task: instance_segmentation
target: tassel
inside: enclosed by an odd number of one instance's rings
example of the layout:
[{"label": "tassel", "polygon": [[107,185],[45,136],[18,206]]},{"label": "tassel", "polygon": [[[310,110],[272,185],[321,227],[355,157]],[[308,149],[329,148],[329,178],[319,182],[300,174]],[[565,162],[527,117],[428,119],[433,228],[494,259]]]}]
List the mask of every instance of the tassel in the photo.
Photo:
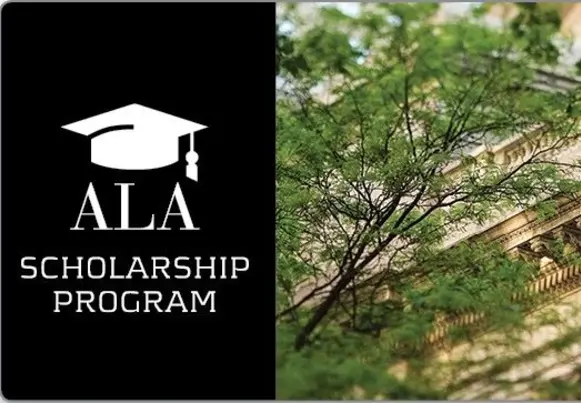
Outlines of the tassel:
[{"label": "tassel", "polygon": [[198,168],[196,164],[200,156],[194,151],[194,135],[193,131],[190,135],[190,151],[186,155],[187,166],[186,169],[186,175],[188,178],[197,182],[198,180]]}]

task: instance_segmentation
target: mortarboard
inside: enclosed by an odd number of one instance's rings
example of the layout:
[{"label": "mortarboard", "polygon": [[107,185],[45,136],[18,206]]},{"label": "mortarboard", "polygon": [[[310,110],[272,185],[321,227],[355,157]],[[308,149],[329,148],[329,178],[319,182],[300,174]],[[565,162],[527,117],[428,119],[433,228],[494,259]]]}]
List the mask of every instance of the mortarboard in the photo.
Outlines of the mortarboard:
[{"label": "mortarboard", "polygon": [[163,167],[176,163],[179,158],[179,137],[190,134],[190,150],[185,157],[189,164],[186,170],[186,176],[193,180],[197,181],[197,169],[195,165],[199,157],[194,151],[194,133],[207,127],[181,118],[137,104],[132,104],[61,127],[91,138],[91,162],[104,167],[126,170],[149,170]]}]

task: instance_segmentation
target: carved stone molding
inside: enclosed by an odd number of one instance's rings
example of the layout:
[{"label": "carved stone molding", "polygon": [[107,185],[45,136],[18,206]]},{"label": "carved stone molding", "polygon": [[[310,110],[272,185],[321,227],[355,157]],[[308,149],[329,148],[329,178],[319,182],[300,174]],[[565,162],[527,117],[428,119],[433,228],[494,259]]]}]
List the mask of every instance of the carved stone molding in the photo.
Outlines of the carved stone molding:
[{"label": "carved stone molding", "polygon": [[558,213],[554,216],[545,220],[536,220],[525,225],[505,235],[499,237],[495,240],[499,241],[504,248],[508,250],[512,249],[520,244],[527,242],[536,237],[553,231],[560,227],[581,217],[581,198],[570,202],[558,209]]}]

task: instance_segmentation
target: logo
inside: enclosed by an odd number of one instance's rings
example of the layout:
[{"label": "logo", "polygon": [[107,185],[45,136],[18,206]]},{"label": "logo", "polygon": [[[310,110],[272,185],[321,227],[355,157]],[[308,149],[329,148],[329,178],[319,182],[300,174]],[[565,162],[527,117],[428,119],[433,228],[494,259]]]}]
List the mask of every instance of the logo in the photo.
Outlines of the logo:
[{"label": "logo", "polygon": [[[207,127],[193,122],[134,103],[123,107],[66,125],[61,128],[89,137],[91,144],[91,162],[99,166],[121,170],[153,170],[177,163],[179,159],[179,139],[187,133],[190,137],[190,149],[186,156],[186,177],[194,181],[198,182],[198,168],[196,164],[199,157],[194,150],[194,133]],[[115,183],[121,190],[121,224],[115,228],[109,227],[103,213],[93,183],[89,184],[82,206],[73,230],[84,230],[80,223],[83,216],[93,216],[100,230],[153,230],[157,229],[168,230],[167,221],[170,216],[177,215],[182,217],[184,225],[181,229],[192,230],[199,230],[193,223],[179,183],[176,183],[163,223],[159,228],[155,228],[155,216],[152,214],[150,224],[142,228],[129,226],[129,188],[134,183]],[[174,202],[179,207],[179,213],[170,212]],[[91,211],[86,212],[87,204],[91,206]]]},{"label": "logo", "polygon": [[91,142],[91,162],[99,166],[122,170],[151,170],[168,166],[177,162],[179,158],[179,137],[190,134],[190,149],[186,156],[186,177],[194,181],[198,181],[198,168],[196,164],[199,158],[198,154],[194,150],[194,133],[208,127],[168,114],[135,103],[73,123],[61,127],[62,128],[88,137]]}]

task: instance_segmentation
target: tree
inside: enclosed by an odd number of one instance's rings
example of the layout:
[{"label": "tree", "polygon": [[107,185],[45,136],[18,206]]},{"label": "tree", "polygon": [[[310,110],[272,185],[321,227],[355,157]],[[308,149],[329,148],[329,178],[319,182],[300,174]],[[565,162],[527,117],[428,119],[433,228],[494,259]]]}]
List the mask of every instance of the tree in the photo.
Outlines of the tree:
[{"label": "tree", "polygon": [[[494,214],[534,206],[544,211],[552,205],[551,196],[574,197],[581,184],[572,178],[579,167],[575,161],[565,164],[554,160],[554,153],[579,138],[580,92],[575,88],[544,92],[538,89],[539,70],[530,66],[556,61],[551,48],[532,46],[515,31],[494,31],[478,23],[475,17],[439,24],[431,23],[437,4],[380,4],[364,7],[359,16],[350,17],[333,8],[322,8],[319,20],[296,37],[285,36],[286,52],[279,53],[280,76],[286,80],[277,100],[277,208],[279,324],[279,363],[295,369],[293,365],[311,366],[327,397],[341,397],[364,379],[381,379],[380,395],[389,384],[389,398],[442,397],[429,383],[406,385],[385,374],[385,362],[426,357],[425,342],[443,318],[454,318],[468,313],[482,317],[486,326],[521,327],[532,298],[514,300],[514,295],[522,293],[539,265],[509,258],[499,246],[474,242],[443,248],[447,234],[473,222],[483,223]],[[520,134],[530,145],[530,154],[516,162],[506,163],[487,152],[473,153],[476,148],[496,144]],[[357,357],[332,366],[335,379],[342,379],[343,364],[354,378],[340,387],[328,379],[330,366],[316,368],[317,358],[336,358],[350,350]],[[323,102],[314,90],[331,81],[333,102]],[[472,332],[460,326],[449,329],[446,337],[469,340]],[[279,385],[298,385],[298,380],[281,379],[292,371],[279,367]],[[372,376],[367,372],[372,364],[384,369]],[[298,21],[292,12],[283,16],[296,26]],[[302,392],[286,392],[287,397],[298,397]],[[367,380],[366,393],[373,389]]]}]

